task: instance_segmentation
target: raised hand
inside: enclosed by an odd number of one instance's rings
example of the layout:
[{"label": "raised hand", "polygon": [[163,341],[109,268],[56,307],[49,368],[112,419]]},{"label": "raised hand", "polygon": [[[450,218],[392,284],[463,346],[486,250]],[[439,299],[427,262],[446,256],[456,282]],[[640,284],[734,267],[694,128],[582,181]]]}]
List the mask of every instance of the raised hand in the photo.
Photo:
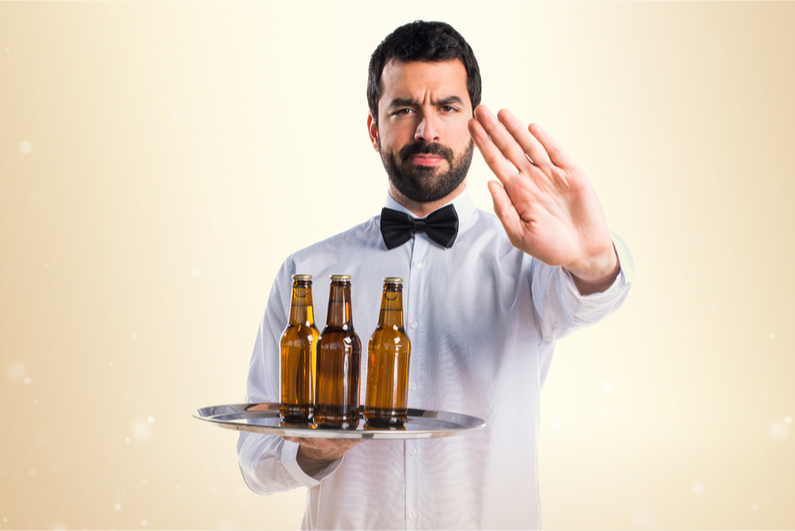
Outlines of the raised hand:
[{"label": "raised hand", "polygon": [[476,107],[475,118],[469,121],[469,131],[486,162],[499,181],[490,181],[488,185],[493,199],[495,212],[501,221],[509,239],[514,246],[551,266],[563,266],[574,275],[578,287],[583,294],[599,292],[609,287],[620,269],[600,203],[584,172],[570,159],[553,138],[537,125],[532,124],[526,129],[514,115],[503,108],[496,118],[484,105]]}]

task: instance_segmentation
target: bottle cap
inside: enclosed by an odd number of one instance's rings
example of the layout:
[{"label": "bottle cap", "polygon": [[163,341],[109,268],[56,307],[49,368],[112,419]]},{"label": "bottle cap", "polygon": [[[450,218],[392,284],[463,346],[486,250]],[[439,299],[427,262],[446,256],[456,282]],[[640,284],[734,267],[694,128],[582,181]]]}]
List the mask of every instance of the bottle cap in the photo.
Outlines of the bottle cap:
[{"label": "bottle cap", "polygon": [[311,281],[313,277],[311,276],[313,275],[303,274],[296,274],[291,276],[292,280],[307,281]]},{"label": "bottle cap", "polygon": [[331,282],[336,281],[349,281],[351,280],[351,276],[349,275],[330,275]]},{"label": "bottle cap", "polygon": [[403,280],[402,278],[398,277],[384,277],[383,280],[384,284],[402,284]]}]

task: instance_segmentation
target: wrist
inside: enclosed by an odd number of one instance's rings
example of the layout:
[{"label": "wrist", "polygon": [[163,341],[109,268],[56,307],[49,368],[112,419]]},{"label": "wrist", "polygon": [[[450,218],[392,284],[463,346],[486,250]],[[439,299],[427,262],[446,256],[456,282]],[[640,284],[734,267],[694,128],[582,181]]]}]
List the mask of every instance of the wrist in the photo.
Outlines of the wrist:
[{"label": "wrist", "polygon": [[305,451],[304,445],[300,445],[296,456],[296,460],[298,464],[305,473],[310,476],[315,476],[337,459],[332,457],[331,459],[308,456]]},{"label": "wrist", "polygon": [[602,292],[609,288],[614,282],[620,271],[620,263],[615,249],[611,241],[609,249],[595,256],[589,258],[583,263],[564,267],[572,276],[576,286],[582,295],[585,295]]}]

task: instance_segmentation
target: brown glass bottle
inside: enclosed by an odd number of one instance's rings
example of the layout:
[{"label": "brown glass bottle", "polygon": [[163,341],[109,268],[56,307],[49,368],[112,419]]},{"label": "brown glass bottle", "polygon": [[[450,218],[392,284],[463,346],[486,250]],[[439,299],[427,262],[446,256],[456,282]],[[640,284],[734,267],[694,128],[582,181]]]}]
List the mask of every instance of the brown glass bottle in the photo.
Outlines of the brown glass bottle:
[{"label": "brown glass bottle", "polygon": [[288,325],[281,336],[280,345],[280,416],[284,422],[307,423],[312,421],[314,410],[316,347],[319,335],[314,322],[312,287],[312,275],[293,275],[291,305]]},{"label": "brown glass bottle", "polygon": [[361,342],[354,330],[352,320],[350,275],[331,275],[331,282],[328,307],[327,322],[318,342],[316,372],[317,376],[315,400],[316,404],[314,421],[318,428],[356,429],[359,419],[359,394]]},{"label": "brown glass bottle", "polygon": [[384,283],[378,324],[368,343],[367,369],[365,404],[363,412],[367,424],[373,426],[391,427],[402,426],[407,418],[407,410],[410,343],[403,326],[402,279],[395,277],[383,278]]}]

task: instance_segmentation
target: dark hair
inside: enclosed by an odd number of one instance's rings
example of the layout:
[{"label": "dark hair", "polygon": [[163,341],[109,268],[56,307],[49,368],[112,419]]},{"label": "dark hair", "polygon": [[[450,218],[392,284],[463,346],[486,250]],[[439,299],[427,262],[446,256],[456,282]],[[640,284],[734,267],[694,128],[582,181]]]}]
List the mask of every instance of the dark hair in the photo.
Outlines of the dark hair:
[{"label": "dark hair", "polygon": [[481,79],[478,63],[471,48],[464,38],[450,25],[442,22],[427,22],[418,20],[404,25],[396,29],[382,41],[373,53],[370,60],[367,89],[368,104],[376,124],[378,123],[378,103],[383,91],[381,80],[384,67],[392,60],[404,62],[416,61],[433,62],[443,62],[458,59],[463,63],[467,76],[467,87],[473,110],[481,101]]}]

